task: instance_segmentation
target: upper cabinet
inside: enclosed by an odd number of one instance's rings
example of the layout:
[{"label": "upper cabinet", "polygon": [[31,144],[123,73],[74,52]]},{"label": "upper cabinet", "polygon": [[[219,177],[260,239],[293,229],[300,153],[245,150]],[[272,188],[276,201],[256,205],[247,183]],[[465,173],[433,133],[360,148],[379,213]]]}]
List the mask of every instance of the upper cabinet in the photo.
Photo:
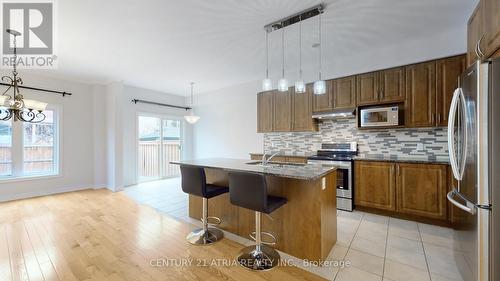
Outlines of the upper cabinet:
[{"label": "upper cabinet", "polygon": [[332,80],[327,80],[325,81],[326,85],[326,92],[325,94],[317,95],[313,95],[313,112],[317,112],[328,111],[333,109],[333,95],[332,84]]},{"label": "upper cabinet", "polygon": [[274,96],[275,91],[269,91],[265,92],[257,94],[257,131],[260,133],[269,132],[273,132],[274,110]]},{"label": "upper cabinet", "polygon": [[406,127],[430,127],[435,126],[436,96],[436,61],[407,66],[406,69],[406,106],[405,104],[406,114],[405,123]]},{"label": "upper cabinet", "polygon": [[405,98],[405,67],[398,67],[385,70],[379,72],[379,81],[380,101],[384,103],[395,102],[404,102]]},{"label": "upper cabinet", "polygon": [[398,67],[385,70],[363,74],[357,76],[357,105],[371,105],[395,102],[404,102],[405,98],[405,72],[404,67]]},{"label": "upper cabinet", "polygon": [[292,89],[288,90],[290,91],[285,92],[281,92],[277,91],[274,95],[274,112],[273,119],[274,117],[273,126],[273,132],[286,132],[291,131],[292,127]]},{"label": "upper cabinet", "polygon": [[436,61],[436,86],[437,84],[436,93],[436,119],[437,126],[447,126],[448,122],[449,109],[454,92],[458,85],[458,81],[461,74],[465,71],[466,65],[466,57],[462,55],[443,59]]},{"label": "upper cabinet", "polygon": [[333,109],[345,109],[352,108],[356,107],[356,76],[352,76],[333,80],[332,82],[333,96]]},{"label": "upper cabinet", "polygon": [[379,99],[378,72],[369,73],[358,75],[356,79],[357,83],[356,89],[357,95],[357,105],[367,105],[374,104],[378,103]]},{"label": "upper cabinet", "polygon": [[257,121],[258,125],[257,132],[261,133],[276,132],[287,132],[316,131],[318,127],[316,122],[312,117],[312,85],[307,85],[307,93],[295,93],[293,86],[286,92],[280,92],[276,90],[258,93],[257,98]]},{"label": "upper cabinet", "polygon": [[295,93],[292,87],[291,90],[292,94],[292,131],[314,131],[318,129],[317,123],[312,117],[313,91],[313,87],[311,83],[306,86],[306,93]]},{"label": "upper cabinet", "polygon": [[480,57],[484,59],[490,58],[495,55],[498,49],[500,49],[500,1],[496,0],[481,0],[471,16],[468,23],[467,34],[467,65],[471,65]]}]

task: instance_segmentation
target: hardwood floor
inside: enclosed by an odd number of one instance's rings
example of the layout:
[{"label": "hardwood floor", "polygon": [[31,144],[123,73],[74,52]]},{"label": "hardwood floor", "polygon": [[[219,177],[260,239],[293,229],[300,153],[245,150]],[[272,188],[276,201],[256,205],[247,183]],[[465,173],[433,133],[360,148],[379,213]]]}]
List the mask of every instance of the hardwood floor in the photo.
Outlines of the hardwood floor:
[{"label": "hardwood floor", "polygon": [[[3,203],[0,203],[0,280],[59,280],[63,281],[80,280],[271,280],[325,280],[293,266],[282,267],[266,272],[252,272],[237,266],[197,266],[196,260],[214,261],[229,260],[235,258],[242,245],[227,239],[209,247],[199,247],[188,244],[184,238],[191,229],[191,225],[161,214],[149,207],[137,204],[122,193],[114,193],[104,189],[82,191]],[[193,258],[192,266],[167,266],[157,267],[150,265],[159,259],[163,263],[169,259],[179,260]]]}]

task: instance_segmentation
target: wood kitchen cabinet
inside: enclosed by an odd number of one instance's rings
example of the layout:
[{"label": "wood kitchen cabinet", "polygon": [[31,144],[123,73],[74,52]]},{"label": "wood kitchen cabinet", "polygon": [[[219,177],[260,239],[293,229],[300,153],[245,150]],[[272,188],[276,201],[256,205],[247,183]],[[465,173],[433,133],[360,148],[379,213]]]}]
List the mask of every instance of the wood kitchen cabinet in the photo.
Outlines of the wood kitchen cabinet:
[{"label": "wood kitchen cabinet", "polygon": [[262,92],[257,95],[257,122],[258,126],[257,131],[260,133],[269,132],[273,132],[274,112],[274,91],[268,91],[266,92]]},{"label": "wood kitchen cabinet", "polygon": [[487,59],[493,57],[500,48],[500,2],[497,0],[481,0],[469,19],[467,30],[467,65],[470,66],[478,59],[478,52],[482,59]]},{"label": "wood kitchen cabinet", "polygon": [[356,107],[356,76],[352,76],[333,80],[332,82],[333,96],[333,110],[340,109],[347,109]]},{"label": "wood kitchen cabinet", "polygon": [[371,105],[404,102],[405,98],[405,71],[404,67],[398,67],[364,74],[357,76],[357,105]]},{"label": "wood kitchen cabinet", "polygon": [[395,163],[386,162],[356,161],[355,164],[355,205],[391,211],[396,211],[395,192],[396,189],[395,184]]},{"label": "wood kitchen cabinet", "polygon": [[405,108],[406,114],[405,123],[406,127],[433,127],[436,123],[436,62],[434,61],[406,66],[406,99]]},{"label": "wood kitchen cabinet", "polygon": [[325,81],[326,85],[326,93],[321,95],[313,95],[313,112],[316,112],[329,111],[333,109],[333,95],[332,84],[332,80],[327,80]]},{"label": "wood kitchen cabinet", "polygon": [[292,99],[293,91],[291,88],[288,92],[280,92],[278,91],[274,92],[274,97],[273,132],[288,132],[292,130]]},{"label": "wood kitchen cabinet", "polygon": [[364,74],[357,75],[356,81],[357,83],[356,87],[357,97],[357,105],[366,105],[377,104],[379,101],[379,84],[378,86],[379,81],[377,72],[373,72]]},{"label": "wood kitchen cabinet", "polygon": [[447,189],[447,165],[397,163],[396,186],[396,192],[397,212],[412,215],[434,219],[447,220],[447,201],[446,197]]},{"label": "wood kitchen cabinet", "polygon": [[355,202],[356,208],[367,211],[379,212],[384,214],[424,221],[431,223],[447,224],[450,219],[448,215],[450,208],[446,198],[446,194],[448,190],[449,175],[448,165],[428,163],[424,164],[416,163],[364,161],[358,159],[354,164],[355,184]]},{"label": "wood kitchen cabinet", "polygon": [[480,1],[478,5],[471,16],[468,22],[467,31],[467,65],[469,66],[473,64],[478,59],[478,55],[476,47],[483,33],[483,23],[484,19],[483,10],[483,1]]},{"label": "wood kitchen cabinet", "polygon": [[466,69],[466,56],[462,55],[443,59],[436,61],[436,86],[437,84],[436,93],[436,126],[447,126],[448,120],[449,110],[454,91],[458,86],[458,80],[460,76]]},{"label": "wood kitchen cabinet", "polygon": [[385,70],[379,72],[379,88],[380,94],[379,99],[381,103],[398,102],[404,102],[405,98],[405,67],[398,67]]},{"label": "wood kitchen cabinet", "polygon": [[292,131],[296,132],[307,131],[318,131],[318,125],[316,121],[312,117],[313,91],[313,84],[306,84],[306,93],[295,93],[294,88],[290,88],[293,93],[292,102]]}]

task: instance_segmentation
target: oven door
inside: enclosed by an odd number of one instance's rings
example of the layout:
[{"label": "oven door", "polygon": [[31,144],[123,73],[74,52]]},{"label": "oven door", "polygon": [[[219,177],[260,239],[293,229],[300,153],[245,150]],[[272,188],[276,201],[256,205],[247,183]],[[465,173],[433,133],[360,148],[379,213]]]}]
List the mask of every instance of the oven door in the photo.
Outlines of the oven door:
[{"label": "oven door", "polygon": [[309,163],[321,164],[327,166],[332,166],[337,168],[337,180],[336,187],[337,205],[337,209],[348,211],[353,211],[353,199],[352,176],[352,161],[341,161],[319,160],[308,160],[308,164]]}]

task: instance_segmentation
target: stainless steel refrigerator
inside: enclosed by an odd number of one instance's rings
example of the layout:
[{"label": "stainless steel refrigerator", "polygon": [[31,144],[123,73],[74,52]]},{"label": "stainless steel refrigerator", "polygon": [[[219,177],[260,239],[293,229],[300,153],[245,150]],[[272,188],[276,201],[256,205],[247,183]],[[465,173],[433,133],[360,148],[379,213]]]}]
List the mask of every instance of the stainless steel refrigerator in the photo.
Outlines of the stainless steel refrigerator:
[{"label": "stainless steel refrigerator", "polygon": [[448,128],[448,145],[453,175],[457,181],[447,195],[448,199],[455,207],[452,212],[452,221],[455,235],[454,246],[456,251],[455,260],[464,280],[493,281],[500,280],[500,149],[500,59],[487,62],[478,62],[464,72],[460,78],[460,86],[454,93],[450,109]]}]

